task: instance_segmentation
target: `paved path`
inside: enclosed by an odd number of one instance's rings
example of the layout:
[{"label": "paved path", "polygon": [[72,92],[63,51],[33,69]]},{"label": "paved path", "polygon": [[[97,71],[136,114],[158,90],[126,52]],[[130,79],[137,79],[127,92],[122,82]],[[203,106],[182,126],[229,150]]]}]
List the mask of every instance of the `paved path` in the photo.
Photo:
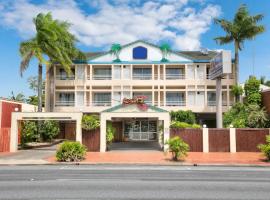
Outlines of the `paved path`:
[{"label": "paved path", "polygon": [[248,168],[238,167],[234,168],[228,167],[194,167],[172,166],[168,167],[152,166],[104,166],[100,165],[96,166],[46,166],[12,166],[0,167],[0,199],[31,199],[35,200],[56,199],[96,199],[117,200],[126,199],[130,200],[141,199],[153,199],[161,200],[166,199],[193,200],[197,199],[204,200],[248,200],[262,200],[269,199],[270,177],[270,168]]},{"label": "paved path", "polygon": [[57,145],[54,145],[52,146],[26,150],[19,150],[19,151],[15,153],[3,154],[1,155],[0,153],[0,165],[7,164],[47,164],[49,163],[47,159],[50,157],[55,156],[55,153]]}]

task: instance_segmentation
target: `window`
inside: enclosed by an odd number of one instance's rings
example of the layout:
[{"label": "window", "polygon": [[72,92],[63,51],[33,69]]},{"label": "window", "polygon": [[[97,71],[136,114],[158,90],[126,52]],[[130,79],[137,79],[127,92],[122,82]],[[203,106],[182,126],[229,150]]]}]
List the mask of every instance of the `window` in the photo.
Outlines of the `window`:
[{"label": "window", "polygon": [[107,80],[111,79],[111,68],[94,68],[94,72],[93,79],[96,80]]},{"label": "window", "polygon": [[93,105],[96,106],[110,106],[111,104],[111,93],[94,93],[94,98]]},{"label": "window", "polygon": [[179,79],[183,79],[184,77],[184,70],[181,68],[166,68],[166,79],[168,80]]},{"label": "window", "polygon": [[74,80],[75,78],[75,69],[73,68],[71,69],[72,73],[72,74],[69,75],[71,76],[68,76],[65,70],[61,68],[59,70],[59,76],[55,77],[58,79],[63,80]]},{"label": "window", "polygon": [[134,48],[133,49],[133,59],[147,59],[147,49],[145,47],[139,46]]},{"label": "window", "polygon": [[211,91],[212,92],[207,92],[207,96],[208,106],[215,106],[216,104],[216,93]]},{"label": "window", "polygon": [[150,80],[152,77],[152,69],[150,68],[133,68],[133,79],[140,80]]},{"label": "window", "polygon": [[166,106],[185,106],[184,95],[184,93],[180,92],[167,92],[166,95]]},{"label": "window", "polygon": [[62,93],[62,92],[58,94],[58,101],[56,101],[56,106],[74,106],[74,93]]}]

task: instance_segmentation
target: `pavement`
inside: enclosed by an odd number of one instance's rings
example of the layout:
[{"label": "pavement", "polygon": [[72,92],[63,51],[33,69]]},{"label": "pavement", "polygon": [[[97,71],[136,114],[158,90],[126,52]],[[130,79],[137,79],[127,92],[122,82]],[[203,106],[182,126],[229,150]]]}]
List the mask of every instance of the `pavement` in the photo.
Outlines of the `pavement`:
[{"label": "pavement", "polygon": [[0,199],[21,199],[35,200],[56,199],[70,199],[115,200],[128,199],[126,200],[149,199],[164,200],[164,199],[193,200],[255,200],[262,200],[269,199],[270,177],[270,168],[260,167],[226,167],[186,166],[148,166],[114,165],[43,165],[39,166],[0,166]]}]

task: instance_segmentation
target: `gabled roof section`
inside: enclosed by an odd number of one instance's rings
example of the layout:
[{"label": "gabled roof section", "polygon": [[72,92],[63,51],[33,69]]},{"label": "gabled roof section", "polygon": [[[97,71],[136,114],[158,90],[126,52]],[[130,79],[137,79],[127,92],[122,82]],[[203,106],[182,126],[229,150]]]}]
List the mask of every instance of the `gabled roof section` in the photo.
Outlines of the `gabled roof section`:
[{"label": "gabled roof section", "polygon": [[217,54],[219,52],[215,51],[208,51],[207,54],[204,54],[200,51],[180,51],[177,53],[181,53],[181,55],[185,55],[189,57],[193,60],[210,60],[214,58]]},{"label": "gabled roof section", "polygon": [[[119,105],[112,107],[101,112],[122,112],[126,111],[127,113],[131,113],[133,112],[125,108],[130,108],[130,107],[134,108],[136,107],[137,109],[137,106],[133,104],[131,105],[125,105],[125,106],[121,104],[120,103]],[[140,112],[146,112],[144,113],[151,112],[168,112],[168,111],[155,106],[149,105],[148,106],[148,110],[146,111],[141,111],[140,109]]]},{"label": "gabled roof section", "polygon": [[[142,40],[136,40],[136,41],[123,45],[122,44],[122,49],[123,49],[134,44],[139,43],[143,43],[147,45],[152,46],[152,47],[160,49],[160,47],[159,46],[149,42]],[[106,51],[108,52],[97,52],[96,54],[93,52],[86,53],[88,60],[92,60],[99,57],[110,53],[110,51]],[[177,56],[181,56],[187,59],[192,60],[192,56],[191,58],[189,55],[183,54],[180,52],[175,51],[171,51],[172,54],[176,54]]]}]

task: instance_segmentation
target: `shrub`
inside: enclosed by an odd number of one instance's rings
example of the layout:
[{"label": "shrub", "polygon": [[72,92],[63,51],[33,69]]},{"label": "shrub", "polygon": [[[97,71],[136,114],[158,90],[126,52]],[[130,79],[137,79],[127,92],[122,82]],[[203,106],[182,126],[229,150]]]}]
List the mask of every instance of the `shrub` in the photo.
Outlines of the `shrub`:
[{"label": "shrub", "polygon": [[189,151],[189,145],[183,141],[180,137],[176,136],[176,137],[171,138],[165,143],[169,145],[169,150],[172,154],[172,158],[175,162],[176,161],[180,158],[186,156],[187,156],[187,152]]},{"label": "shrub", "polygon": [[106,141],[109,146],[112,142],[113,141],[116,130],[112,125],[112,123],[110,122],[107,123],[106,136]]},{"label": "shrub", "polygon": [[190,110],[185,111],[181,110],[177,111],[172,111],[170,112],[171,118],[171,120],[175,121],[184,122],[189,124],[193,124],[196,123],[196,118],[194,113]]},{"label": "shrub", "polygon": [[98,116],[94,115],[83,115],[82,120],[82,128],[86,130],[92,130],[100,127],[100,121]]},{"label": "shrub", "polygon": [[80,161],[84,159],[86,154],[86,147],[78,142],[74,142],[66,141],[65,142],[61,144],[57,150],[56,155],[57,160],[63,162],[76,162]]},{"label": "shrub", "polygon": [[240,103],[235,103],[225,114],[224,112],[223,121],[224,127],[228,127],[232,124],[235,128],[241,128],[246,126],[246,122],[248,113],[247,113],[245,104]]},{"label": "shrub", "polygon": [[266,136],[266,144],[259,144],[258,147],[263,154],[264,154],[268,161],[269,159],[270,161],[270,136],[268,136],[270,135]]},{"label": "shrub", "polygon": [[44,121],[41,123],[39,133],[40,133],[43,140],[43,141],[47,141],[51,142],[52,140],[53,139],[58,135],[60,131],[59,124],[58,122],[50,120],[46,121]]},{"label": "shrub", "polygon": [[256,77],[252,76],[245,82],[244,88],[246,97],[247,97],[247,103],[250,104],[259,104],[260,106],[261,102],[260,85],[260,80],[257,80]]},{"label": "shrub", "polygon": [[241,96],[242,95],[244,91],[241,85],[233,85],[232,88],[232,90],[231,90],[235,97]]},{"label": "shrub", "polygon": [[36,141],[34,142],[38,141],[39,137],[38,131],[37,130],[37,126],[35,122],[33,121],[23,121],[22,125],[21,134],[21,145],[24,147],[27,142],[31,142]]},{"label": "shrub", "polygon": [[170,127],[173,128],[201,128],[201,126],[197,124],[189,124],[185,122],[173,121],[172,120]]},{"label": "shrub", "polygon": [[253,128],[258,128],[265,127],[267,123],[268,119],[267,114],[264,108],[259,108],[261,107],[255,104],[250,104],[252,105],[247,106],[247,110],[249,114],[248,113],[247,122],[248,127]]}]

